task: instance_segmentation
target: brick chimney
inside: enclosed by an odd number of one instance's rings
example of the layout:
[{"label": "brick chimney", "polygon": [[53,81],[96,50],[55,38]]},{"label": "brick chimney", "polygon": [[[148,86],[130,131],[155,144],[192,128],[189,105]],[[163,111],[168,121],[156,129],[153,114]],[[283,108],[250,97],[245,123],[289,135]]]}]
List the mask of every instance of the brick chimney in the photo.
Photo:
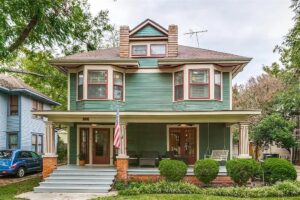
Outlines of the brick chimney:
[{"label": "brick chimney", "polygon": [[169,25],[168,34],[168,57],[177,57],[178,53],[178,26],[176,25]]},{"label": "brick chimney", "polygon": [[129,56],[129,26],[121,26],[120,29],[120,57],[123,58],[128,58]]}]

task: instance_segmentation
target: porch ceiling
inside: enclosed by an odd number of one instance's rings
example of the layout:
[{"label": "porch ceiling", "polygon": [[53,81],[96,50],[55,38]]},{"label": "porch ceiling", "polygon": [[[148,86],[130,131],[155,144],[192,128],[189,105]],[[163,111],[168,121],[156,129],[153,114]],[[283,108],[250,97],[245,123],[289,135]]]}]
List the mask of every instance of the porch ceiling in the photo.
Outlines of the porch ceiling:
[{"label": "porch ceiling", "polygon": [[[135,112],[120,112],[120,121],[123,123],[201,123],[205,122],[218,123],[236,123],[244,121],[251,116],[261,114],[261,111],[256,110],[250,111],[234,110],[228,110],[224,111],[212,111],[190,112],[151,112],[147,111]],[[47,117],[49,121],[52,121],[56,123],[72,123],[76,122],[87,123],[115,123],[115,116],[116,112],[89,111],[34,111],[33,114]]]}]

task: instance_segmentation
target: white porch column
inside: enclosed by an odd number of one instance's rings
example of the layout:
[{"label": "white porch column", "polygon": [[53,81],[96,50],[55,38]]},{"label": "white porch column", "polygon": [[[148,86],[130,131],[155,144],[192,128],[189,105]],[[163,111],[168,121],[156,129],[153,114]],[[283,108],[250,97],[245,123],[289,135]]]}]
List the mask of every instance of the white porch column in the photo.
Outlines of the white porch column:
[{"label": "white porch column", "polygon": [[127,157],[127,137],[126,130],[127,124],[123,123],[121,123],[120,126],[120,142],[121,146],[118,153],[118,157]]},{"label": "white porch column", "polygon": [[239,130],[239,154],[238,158],[251,158],[251,156],[249,154],[249,138],[248,134],[249,130],[249,123],[245,122],[242,122],[238,125],[240,125]]},{"label": "white porch column", "polygon": [[55,137],[54,126],[52,122],[50,121],[46,121],[45,124],[45,138],[46,144],[44,145],[45,147],[45,153],[43,157],[43,173],[42,171],[43,178],[45,178],[49,176],[57,167],[57,157],[56,152]]},{"label": "white porch column", "polygon": [[55,156],[56,154],[55,136],[55,134],[53,122],[49,121],[46,121],[45,123],[46,127],[45,142],[46,140],[45,151],[45,156]]}]

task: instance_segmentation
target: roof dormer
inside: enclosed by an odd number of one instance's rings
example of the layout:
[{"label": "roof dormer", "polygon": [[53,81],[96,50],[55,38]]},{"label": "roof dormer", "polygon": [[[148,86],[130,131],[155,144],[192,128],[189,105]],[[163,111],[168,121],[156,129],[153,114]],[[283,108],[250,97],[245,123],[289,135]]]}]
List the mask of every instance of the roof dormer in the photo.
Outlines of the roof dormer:
[{"label": "roof dormer", "polygon": [[147,19],[134,28],[130,30],[128,26],[120,26],[120,58],[137,57],[177,57],[178,53],[178,29],[177,25],[170,25],[168,30],[161,26],[155,22],[149,19]]}]

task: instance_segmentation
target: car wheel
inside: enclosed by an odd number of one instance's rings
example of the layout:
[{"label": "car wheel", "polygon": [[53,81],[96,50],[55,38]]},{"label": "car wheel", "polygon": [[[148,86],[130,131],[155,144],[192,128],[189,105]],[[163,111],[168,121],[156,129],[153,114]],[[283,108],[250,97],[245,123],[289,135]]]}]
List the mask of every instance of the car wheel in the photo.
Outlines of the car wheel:
[{"label": "car wheel", "polygon": [[16,176],[19,178],[21,178],[25,176],[25,168],[24,167],[20,167],[17,171]]}]

